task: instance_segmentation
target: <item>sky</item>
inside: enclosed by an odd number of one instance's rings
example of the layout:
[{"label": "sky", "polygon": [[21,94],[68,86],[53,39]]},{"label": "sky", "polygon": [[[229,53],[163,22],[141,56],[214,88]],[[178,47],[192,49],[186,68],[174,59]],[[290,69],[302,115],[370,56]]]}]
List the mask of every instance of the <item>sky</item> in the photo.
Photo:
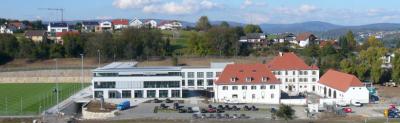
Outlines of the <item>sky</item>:
[{"label": "sky", "polygon": [[64,17],[65,20],[113,19],[118,18],[135,19],[133,18],[146,19],[173,19],[193,22],[197,21],[199,17],[205,15],[212,21],[231,21],[243,23],[259,24],[263,23],[276,24],[281,24],[296,23],[310,21],[321,21],[343,25],[359,25],[375,23],[400,23],[400,0],[1,0],[0,14],[0,18],[35,20],[56,21],[60,20],[60,14],[54,11],[41,10],[37,8],[65,8]]}]

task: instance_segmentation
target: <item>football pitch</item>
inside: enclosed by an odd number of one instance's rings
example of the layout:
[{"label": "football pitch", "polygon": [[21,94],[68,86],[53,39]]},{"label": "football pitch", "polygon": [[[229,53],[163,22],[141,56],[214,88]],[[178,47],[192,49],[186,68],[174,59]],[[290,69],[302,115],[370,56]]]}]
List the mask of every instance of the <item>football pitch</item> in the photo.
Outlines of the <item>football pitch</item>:
[{"label": "football pitch", "polygon": [[[0,84],[0,116],[9,115],[36,115],[53,106],[57,103],[57,94],[56,83],[6,83],[4,84]],[[62,101],[81,89],[81,83],[59,83],[59,101]],[[88,83],[83,86],[88,87]]]}]

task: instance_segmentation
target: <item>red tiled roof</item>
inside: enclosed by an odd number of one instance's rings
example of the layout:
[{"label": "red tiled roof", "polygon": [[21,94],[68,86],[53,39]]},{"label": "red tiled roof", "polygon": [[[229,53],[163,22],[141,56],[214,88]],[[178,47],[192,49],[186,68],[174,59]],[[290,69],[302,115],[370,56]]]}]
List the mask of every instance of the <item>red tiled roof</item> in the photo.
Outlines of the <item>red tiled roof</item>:
[{"label": "red tiled roof", "polygon": [[112,20],[112,24],[115,25],[128,25],[129,24],[129,20],[125,19],[114,19],[116,20]]},{"label": "red tiled roof", "polygon": [[77,35],[81,34],[77,31],[70,31],[68,32],[58,32],[56,33],[56,37],[61,37],[67,35]]},{"label": "red tiled roof", "polygon": [[312,33],[308,32],[303,32],[305,33],[300,33],[296,38],[297,41],[302,41],[307,40],[310,36],[314,35]]},{"label": "red tiled roof", "polygon": [[[259,84],[263,83],[270,84],[280,84],[280,83],[277,79],[267,67],[263,64],[230,64],[225,67],[225,68],[215,83],[215,84],[220,85],[225,85],[231,84],[235,85],[254,84]],[[246,82],[246,78],[248,78],[249,77],[253,78],[251,82]],[[263,77],[264,78],[268,78],[266,82],[262,82]],[[231,78],[235,78],[235,82],[231,82]]]},{"label": "red tiled roof", "polygon": [[360,80],[355,76],[350,74],[344,73],[330,69],[320,78],[319,83],[344,92],[345,92],[351,87],[360,87],[364,86]]},{"label": "red tiled roof", "polygon": [[332,45],[336,45],[337,43],[337,42],[333,40],[330,40],[326,41],[321,41],[319,45],[320,45],[321,48],[324,47],[329,44]]},{"label": "red tiled roof", "polygon": [[268,63],[267,62],[267,67],[272,70],[317,70],[319,69],[318,66],[315,65],[309,66],[300,58],[295,54],[293,52],[289,52],[287,53],[283,53],[282,56],[277,56],[272,60]]}]

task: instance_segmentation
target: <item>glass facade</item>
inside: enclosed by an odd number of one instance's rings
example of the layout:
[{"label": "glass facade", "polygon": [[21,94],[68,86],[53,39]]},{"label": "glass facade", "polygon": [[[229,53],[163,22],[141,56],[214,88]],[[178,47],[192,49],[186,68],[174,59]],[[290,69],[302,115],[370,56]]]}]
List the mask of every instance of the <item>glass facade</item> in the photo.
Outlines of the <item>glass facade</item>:
[{"label": "glass facade", "polygon": [[199,86],[203,86],[204,84],[204,80],[200,79],[201,80],[197,80],[197,85]]},{"label": "glass facade", "polygon": [[94,97],[97,98],[101,98],[103,95],[104,97],[104,95],[103,91],[94,91]]},{"label": "glass facade", "polygon": [[94,88],[115,88],[116,83],[114,82],[94,82]]},{"label": "glass facade", "polygon": [[188,80],[188,86],[194,86],[194,80]]},{"label": "glass facade", "polygon": [[197,78],[204,78],[204,72],[197,72]]},{"label": "glass facade", "polygon": [[180,98],[181,97],[180,94],[180,90],[171,90],[171,97],[176,98]]},{"label": "glass facade", "polygon": [[168,96],[168,90],[159,90],[159,98],[167,98]]},{"label": "glass facade", "polygon": [[123,90],[122,93],[122,98],[131,98],[131,91],[129,90]]},{"label": "glass facade", "polygon": [[209,86],[213,86],[213,80],[212,79],[208,79],[207,82],[208,87]]},{"label": "glass facade", "polygon": [[147,98],[155,98],[156,96],[156,90],[147,90]]},{"label": "glass facade", "polygon": [[143,98],[143,90],[135,90],[134,93],[134,97],[137,98]]},{"label": "glass facade", "polygon": [[188,72],[188,78],[194,78],[194,72]]},{"label": "glass facade", "polygon": [[213,76],[213,72],[207,72],[206,75],[207,78],[212,78]]},{"label": "glass facade", "polygon": [[180,86],[180,82],[178,81],[145,81],[144,84],[144,88],[179,88]]}]

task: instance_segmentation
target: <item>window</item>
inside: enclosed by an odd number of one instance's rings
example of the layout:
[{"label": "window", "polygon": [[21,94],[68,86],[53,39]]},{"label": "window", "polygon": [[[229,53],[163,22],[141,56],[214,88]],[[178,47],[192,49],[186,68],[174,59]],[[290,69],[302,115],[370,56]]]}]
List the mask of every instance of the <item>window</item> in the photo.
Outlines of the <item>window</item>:
[{"label": "window", "polygon": [[256,95],[254,94],[252,94],[252,99],[255,99],[256,97]]},{"label": "window", "polygon": [[292,71],[292,74],[295,75],[295,71]]},{"label": "window", "polygon": [[267,82],[269,78],[267,77],[263,77],[262,80],[262,82]]},{"label": "window", "polygon": [[299,71],[299,75],[303,75],[303,71]]},{"label": "window", "polygon": [[273,99],[274,98],[274,94],[271,94],[271,99]]},{"label": "window", "polygon": [[204,84],[204,80],[200,79],[202,80],[197,80],[197,86],[203,86]]},{"label": "window", "polygon": [[131,98],[131,91],[129,90],[123,90],[122,93],[122,98]]},{"label": "window", "polygon": [[299,82],[303,82],[303,78],[299,78]]},{"label": "window", "polygon": [[312,75],[316,75],[316,71],[312,71]]},{"label": "window", "polygon": [[96,98],[100,98],[104,96],[103,93],[103,91],[95,91],[94,94],[95,99]]},{"label": "window", "polygon": [[236,82],[236,77],[231,77],[230,81],[232,82]]},{"label": "window", "polygon": [[204,78],[204,72],[197,72],[197,78]]},{"label": "window", "polygon": [[285,82],[288,82],[288,78],[285,78]]},{"label": "window", "polygon": [[194,78],[194,72],[188,72],[188,78]]},{"label": "window", "polygon": [[94,88],[115,88],[116,83],[114,82],[95,82],[94,84]]},{"label": "window", "polygon": [[207,82],[208,87],[209,86],[213,86],[213,80],[212,79],[208,79]]},{"label": "window", "polygon": [[280,77],[279,79],[278,77],[278,81],[281,82],[282,82]]},{"label": "window", "polygon": [[143,98],[143,90],[135,90],[134,93],[134,97],[137,98]]},{"label": "window", "polygon": [[[270,89],[272,90],[275,89],[275,85],[270,85]],[[287,86],[286,85],[286,87],[287,87]]]},{"label": "window", "polygon": [[109,96],[108,94],[109,98],[120,98],[119,92],[117,91],[110,91],[108,92]]},{"label": "window", "polygon": [[167,98],[168,96],[168,90],[159,90],[159,98]]},{"label": "window", "polygon": [[207,78],[212,78],[213,76],[213,72],[207,72],[206,74]]},{"label": "window", "polygon": [[222,90],[228,90],[228,86],[224,86],[223,85]]},{"label": "window", "polygon": [[238,90],[238,86],[232,86],[232,90]]},{"label": "window", "polygon": [[238,98],[238,95],[237,94],[233,94],[232,97],[233,98]]},{"label": "window", "polygon": [[257,86],[251,86],[251,90],[256,90],[257,88]]},{"label": "window", "polygon": [[183,78],[185,78],[185,72],[181,72],[182,79]]},{"label": "window", "polygon": [[304,71],[304,75],[308,75],[308,71]]},{"label": "window", "polygon": [[185,80],[182,80],[182,81],[181,85],[184,86],[185,86],[186,82],[185,84]]},{"label": "window", "polygon": [[194,86],[194,80],[188,80],[188,86]]},{"label": "window", "polygon": [[173,98],[177,98],[181,97],[180,94],[180,90],[171,90],[171,97]]},{"label": "window", "polygon": [[316,82],[316,78],[312,78],[312,82]]},{"label": "window", "polygon": [[304,82],[308,82],[308,78],[304,78]]},{"label": "window", "polygon": [[221,73],[222,72],[216,72],[216,77],[219,77]]},{"label": "window", "polygon": [[277,73],[279,76],[281,74],[279,70]]},{"label": "window", "polygon": [[261,85],[260,88],[261,90],[265,90],[266,88],[266,86],[265,85]]},{"label": "window", "polygon": [[247,86],[242,86],[242,90],[247,90]]},{"label": "window", "polygon": [[252,80],[252,78],[250,77],[246,77],[246,82],[251,82]]},{"label": "window", "polygon": [[285,75],[288,75],[288,71],[285,71]]},{"label": "window", "polygon": [[180,82],[178,81],[144,81],[144,88],[176,88],[180,87]]},{"label": "window", "polygon": [[156,96],[156,90],[147,90],[147,98],[155,98]]}]

